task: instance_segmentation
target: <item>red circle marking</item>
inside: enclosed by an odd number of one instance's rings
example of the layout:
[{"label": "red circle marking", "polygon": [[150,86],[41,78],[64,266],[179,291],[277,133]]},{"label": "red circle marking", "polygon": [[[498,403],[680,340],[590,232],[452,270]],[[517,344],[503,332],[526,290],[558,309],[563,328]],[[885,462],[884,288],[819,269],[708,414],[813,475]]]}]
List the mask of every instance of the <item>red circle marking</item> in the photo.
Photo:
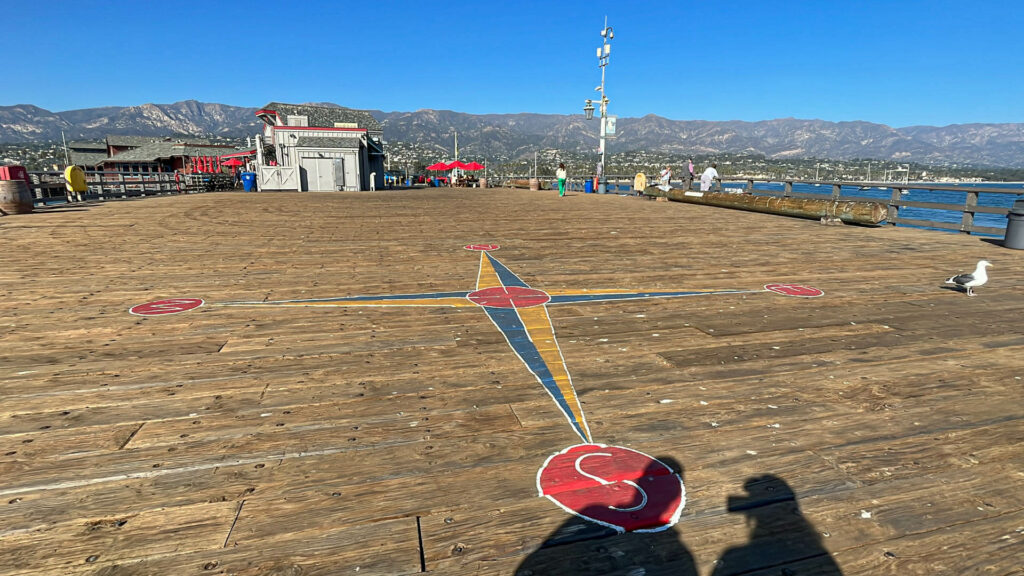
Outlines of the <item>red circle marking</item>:
[{"label": "red circle marking", "polygon": [[789,296],[808,297],[816,297],[824,295],[824,291],[817,288],[795,284],[788,284],[774,283],[763,286],[766,290]]},{"label": "red circle marking", "polygon": [[495,287],[478,290],[467,295],[468,299],[481,306],[499,308],[525,308],[543,305],[552,299],[547,293],[536,289],[511,286],[513,287]]},{"label": "red circle marking", "polygon": [[464,249],[475,251],[489,251],[496,250],[500,248],[500,246],[496,244],[473,244],[464,246]]},{"label": "red circle marking", "polygon": [[662,462],[647,455],[627,448],[594,444],[584,444],[571,447],[550,457],[538,473],[538,487],[540,494],[549,498],[565,510],[588,520],[626,532],[654,532],[667,529],[678,521],[685,502],[685,490],[680,476]]},{"label": "red circle marking", "polygon": [[203,299],[191,298],[175,298],[150,302],[134,306],[128,311],[133,315],[150,316],[174,314],[198,308],[204,304]]}]

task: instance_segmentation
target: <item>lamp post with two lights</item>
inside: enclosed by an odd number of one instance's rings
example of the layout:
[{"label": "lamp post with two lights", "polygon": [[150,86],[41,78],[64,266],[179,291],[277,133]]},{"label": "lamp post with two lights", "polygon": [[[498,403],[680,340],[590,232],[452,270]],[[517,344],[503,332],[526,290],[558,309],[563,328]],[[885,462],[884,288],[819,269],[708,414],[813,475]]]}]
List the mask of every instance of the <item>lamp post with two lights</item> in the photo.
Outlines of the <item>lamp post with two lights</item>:
[{"label": "lamp post with two lights", "polygon": [[[608,124],[607,105],[609,101],[605,93],[605,68],[608,64],[610,53],[610,41],[614,36],[612,27],[607,26],[607,17],[604,26],[600,33],[603,39],[603,44],[597,48],[597,55],[601,72],[601,85],[595,88],[600,93],[599,106],[600,116],[599,145],[600,161],[597,167],[598,179],[598,188],[597,193],[605,194],[607,182],[605,172],[606,137],[608,133]],[[584,109],[586,120],[593,119],[595,107],[592,99],[586,99]]]}]

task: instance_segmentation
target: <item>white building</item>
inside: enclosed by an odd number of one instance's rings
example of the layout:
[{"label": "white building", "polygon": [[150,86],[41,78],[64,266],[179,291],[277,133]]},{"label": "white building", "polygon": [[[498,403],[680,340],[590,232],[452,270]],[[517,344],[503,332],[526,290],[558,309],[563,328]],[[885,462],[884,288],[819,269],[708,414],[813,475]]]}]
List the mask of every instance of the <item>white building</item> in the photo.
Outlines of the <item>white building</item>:
[{"label": "white building", "polygon": [[265,123],[263,130],[263,142],[272,153],[261,154],[258,169],[258,183],[261,190],[336,191],[370,190],[371,173],[375,176],[374,188],[383,188],[384,160],[381,125],[369,112],[338,107],[287,104],[271,102],[255,113]]}]

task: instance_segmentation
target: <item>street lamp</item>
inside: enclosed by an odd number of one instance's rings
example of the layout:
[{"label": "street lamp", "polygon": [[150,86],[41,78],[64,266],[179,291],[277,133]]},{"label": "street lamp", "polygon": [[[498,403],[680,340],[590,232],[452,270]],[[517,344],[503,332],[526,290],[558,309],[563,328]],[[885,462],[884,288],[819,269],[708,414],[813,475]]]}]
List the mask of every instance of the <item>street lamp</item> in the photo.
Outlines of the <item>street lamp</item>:
[{"label": "street lamp", "polygon": [[[609,101],[605,94],[605,68],[608,64],[610,53],[610,41],[614,36],[613,29],[607,25],[607,17],[605,17],[605,26],[600,33],[603,39],[603,44],[597,48],[597,55],[601,72],[601,84],[595,90],[599,91],[601,96],[599,101],[600,111],[599,150],[601,157],[597,167],[598,177],[598,193],[606,194],[605,160],[607,125],[607,105]],[[586,99],[584,109],[586,120],[591,120],[594,115],[595,107],[591,99]]]}]

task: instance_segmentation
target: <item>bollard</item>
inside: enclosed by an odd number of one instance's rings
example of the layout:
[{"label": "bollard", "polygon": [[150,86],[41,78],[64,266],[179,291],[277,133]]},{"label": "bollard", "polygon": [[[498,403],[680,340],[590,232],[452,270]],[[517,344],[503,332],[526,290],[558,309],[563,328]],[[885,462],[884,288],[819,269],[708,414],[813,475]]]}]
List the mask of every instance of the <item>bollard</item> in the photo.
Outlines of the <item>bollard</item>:
[{"label": "bollard", "polygon": [[1007,216],[1008,220],[1004,238],[1004,247],[1015,249],[1024,249],[1024,196],[1015,201]]}]

